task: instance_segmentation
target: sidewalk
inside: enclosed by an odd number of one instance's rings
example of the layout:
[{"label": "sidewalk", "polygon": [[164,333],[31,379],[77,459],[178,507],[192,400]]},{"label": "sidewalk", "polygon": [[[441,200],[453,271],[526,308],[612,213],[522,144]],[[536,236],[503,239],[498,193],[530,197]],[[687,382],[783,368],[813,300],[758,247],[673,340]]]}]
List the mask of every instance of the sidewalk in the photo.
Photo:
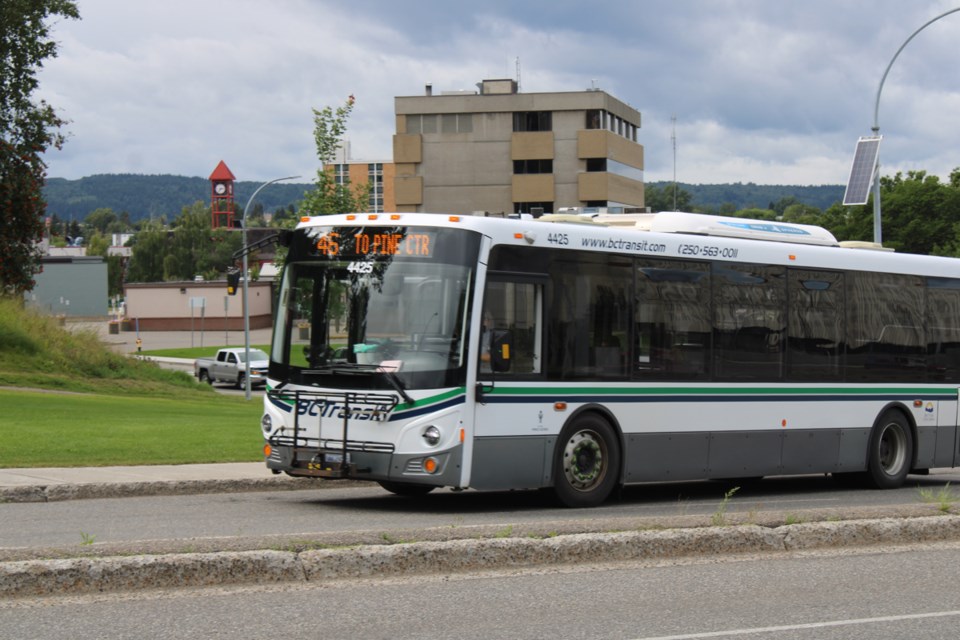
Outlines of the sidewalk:
[{"label": "sidewalk", "polygon": [[210,464],[56,468],[14,468],[0,469],[0,502],[41,502],[91,498],[109,498],[138,496],[312,489],[319,488],[321,484],[309,479],[275,475],[262,462]]}]

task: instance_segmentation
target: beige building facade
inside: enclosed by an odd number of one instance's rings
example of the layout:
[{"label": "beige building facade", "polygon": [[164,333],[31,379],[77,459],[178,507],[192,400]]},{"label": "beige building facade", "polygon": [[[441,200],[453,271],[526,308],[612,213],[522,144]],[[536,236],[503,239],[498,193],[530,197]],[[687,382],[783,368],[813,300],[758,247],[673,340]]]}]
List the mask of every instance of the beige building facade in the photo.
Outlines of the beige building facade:
[{"label": "beige building facade", "polygon": [[[126,315],[131,331],[136,327],[141,331],[219,330],[243,331],[243,291],[242,286],[235,296],[228,296],[226,281],[214,281],[204,282],[186,281],[182,282],[143,283],[127,283],[124,288],[126,307]],[[248,308],[250,329],[269,328],[272,324],[272,304],[273,294],[272,281],[250,281],[248,285],[249,301]]]},{"label": "beige building facade", "polygon": [[434,95],[429,84],[423,96],[395,97],[396,133],[393,139],[395,204],[398,212],[429,212],[463,214],[479,211],[510,213],[554,212],[564,207],[644,207],[643,148],[637,141],[641,113],[605,92],[597,90],[557,93],[519,93],[514,80],[485,80],[478,84],[479,92],[457,92]]}]

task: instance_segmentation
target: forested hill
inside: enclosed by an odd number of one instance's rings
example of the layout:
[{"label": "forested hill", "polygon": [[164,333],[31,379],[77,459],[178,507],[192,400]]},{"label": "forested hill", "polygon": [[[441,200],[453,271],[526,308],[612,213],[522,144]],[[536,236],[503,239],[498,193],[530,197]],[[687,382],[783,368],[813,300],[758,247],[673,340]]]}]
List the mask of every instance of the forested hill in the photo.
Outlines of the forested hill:
[{"label": "forested hill", "polygon": [[[133,223],[144,218],[165,216],[172,221],[184,207],[199,201],[210,202],[210,182],[205,178],[168,175],[104,174],[73,180],[49,177],[44,192],[48,205],[48,213],[62,220],[82,220],[97,208],[108,208],[118,213],[128,212]],[[703,211],[736,210],[748,208],[766,208],[786,197],[793,197],[802,203],[824,210],[843,198],[843,185],[803,186],[781,185],[761,185],[750,183],[716,184],[679,184],[678,188],[691,194],[691,206]],[[296,183],[276,183],[258,194],[257,201],[268,212],[292,205],[296,208],[305,191],[312,189],[312,184]],[[237,182],[235,201],[243,207],[260,182]],[[651,182],[646,186],[662,189],[672,184],[668,182]]]},{"label": "forested hill", "polygon": [[[145,218],[165,216],[170,221],[182,212],[182,208],[198,201],[209,203],[211,196],[211,184],[206,178],[165,175],[101,174],[74,180],[48,178],[43,192],[48,204],[48,215],[55,215],[62,220],[83,220],[91,212],[99,208],[109,208],[118,213],[128,212],[133,223]],[[313,184],[293,183],[276,183],[258,193],[257,201],[267,212],[292,205],[296,206],[306,191],[313,188]],[[262,182],[238,181],[235,186],[235,202],[242,207]]]},{"label": "forested hill", "polygon": [[[678,183],[678,191],[690,193],[691,204],[701,210],[714,212],[722,208],[736,210],[755,208],[768,209],[783,198],[794,197],[801,203],[824,210],[843,199],[845,185],[819,185],[809,186],[787,185],[766,185],[750,183],[710,184],[694,184]],[[672,187],[672,182],[648,182],[645,186],[661,189]]]}]

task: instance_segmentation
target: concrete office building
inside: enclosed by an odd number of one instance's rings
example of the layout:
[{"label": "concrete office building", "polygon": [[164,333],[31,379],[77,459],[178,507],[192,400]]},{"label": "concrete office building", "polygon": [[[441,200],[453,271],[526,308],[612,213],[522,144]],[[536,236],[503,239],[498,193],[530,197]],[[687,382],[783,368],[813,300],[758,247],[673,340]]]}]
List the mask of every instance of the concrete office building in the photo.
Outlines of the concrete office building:
[{"label": "concrete office building", "polygon": [[641,113],[601,90],[555,93],[520,93],[514,80],[485,80],[478,84],[479,92],[447,92],[435,96],[429,84],[423,96],[395,97],[396,134],[392,145],[396,170],[394,194],[398,211],[465,214],[477,211],[516,213],[555,212],[562,207],[644,207],[643,148],[637,141]]}]

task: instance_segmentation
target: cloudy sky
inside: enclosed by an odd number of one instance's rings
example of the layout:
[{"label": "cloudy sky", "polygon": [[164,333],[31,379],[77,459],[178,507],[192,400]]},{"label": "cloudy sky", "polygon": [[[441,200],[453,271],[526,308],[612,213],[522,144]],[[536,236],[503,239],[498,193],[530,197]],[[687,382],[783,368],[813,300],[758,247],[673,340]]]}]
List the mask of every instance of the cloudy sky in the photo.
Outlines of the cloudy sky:
[{"label": "cloudy sky", "polygon": [[[580,0],[412,0],[403,3],[389,0],[78,0],[81,21],[61,21],[53,27],[61,53],[41,71],[41,94],[69,120],[67,146],[48,155],[49,176],[74,179],[100,173],[172,174],[207,177],[222,158],[240,180],[264,181],[293,174],[310,181],[318,168],[312,134],[312,108],[340,105],[351,93],[357,97],[348,132],[353,159],[391,159],[394,96],[420,95],[428,81],[435,91],[473,89],[480,79],[518,77],[523,92],[579,91],[595,85],[641,111],[639,141],[646,147],[645,181],[673,180],[690,183],[845,184],[857,138],[871,133],[877,90],[885,69],[905,40],[928,21],[960,5],[959,0]],[[945,178],[960,162],[960,11],[925,27],[901,52],[884,83],[879,110],[883,173],[920,169]]]}]

